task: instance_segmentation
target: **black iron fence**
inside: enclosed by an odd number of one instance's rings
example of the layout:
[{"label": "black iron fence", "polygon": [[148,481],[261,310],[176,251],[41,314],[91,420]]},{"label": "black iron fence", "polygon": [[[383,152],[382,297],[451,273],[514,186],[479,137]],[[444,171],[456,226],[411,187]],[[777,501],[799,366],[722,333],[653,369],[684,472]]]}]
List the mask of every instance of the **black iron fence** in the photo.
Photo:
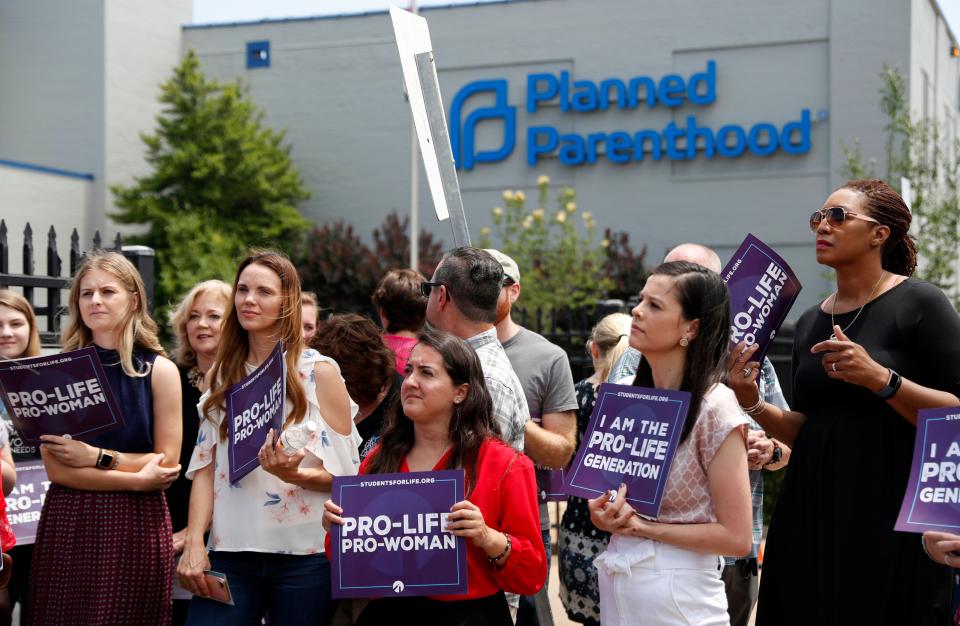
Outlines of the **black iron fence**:
[{"label": "black iron fence", "polygon": [[[37,274],[33,227],[27,222],[23,232],[21,251],[21,273],[11,273],[10,257],[12,248],[8,240],[8,229],[4,220],[0,220],[0,288],[18,288],[33,307],[36,315],[44,320],[40,325],[41,342],[46,348],[58,345],[61,326],[61,318],[66,312],[63,290],[69,289],[70,281],[82,259],[79,233],[75,227],[70,235],[68,273],[63,276],[63,262],[58,250],[56,229],[52,225],[47,232],[45,273]],[[154,282],[154,253],[152,249],[142,246],[124,246],[121,235],[117,233],[111,246],[105,249],[100,232],[96,230],[89,250],[109,249],[121,252],[134,263],[144,280],[148,297],[148,307],[152,307],[152,298]],[[38,291],[46,294],[46,304],[39,304],[36,297]]]}]

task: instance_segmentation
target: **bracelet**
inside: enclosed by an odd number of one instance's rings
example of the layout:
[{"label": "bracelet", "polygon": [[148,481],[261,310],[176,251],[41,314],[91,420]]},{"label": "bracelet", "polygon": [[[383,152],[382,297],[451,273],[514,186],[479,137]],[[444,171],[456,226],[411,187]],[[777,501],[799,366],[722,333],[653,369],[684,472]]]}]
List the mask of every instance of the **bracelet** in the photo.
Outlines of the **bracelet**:
[{"label": "bracelet", "polygon": [[489,557],[488,555],[488,560],[491,565],[495,564],[501,559],[505,557],[509,552],[511,548],[512,544],[511,536],[509,534],[503,533],[506,539],[506,544],[504,550],[500,554],[495,557]]},{"label": "bracelet", "polygon": [[933,561],[939,563],[929,551],[927,547],[925,542],[925,538],[923,534],[920,535],[921,545],[923,550],[927,557]]},{"label": "bracelet", "polygon": [[760,396],[755,404],[749,407],[740,407],[746,414],[751,416],[755,416],[762,412],[765,404],[765,402],[762,396]]},{"label": "bracelet", "polygon": [[112,450],[113,459],[109,467],[110,470],[114,470],[118,467],[120,460],[120,454],[116,450]]}]

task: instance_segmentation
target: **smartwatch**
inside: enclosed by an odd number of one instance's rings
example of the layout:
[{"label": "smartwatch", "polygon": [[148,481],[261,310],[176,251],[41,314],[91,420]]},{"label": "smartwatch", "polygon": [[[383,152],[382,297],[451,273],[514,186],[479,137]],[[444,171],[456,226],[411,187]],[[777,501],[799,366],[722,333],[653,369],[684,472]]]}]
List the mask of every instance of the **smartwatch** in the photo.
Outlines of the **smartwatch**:
[{"label": "smartwatch", "polygon": [[879,391],[875,392],[877,396],[884,400],[887,400],[893,397],[899,389],[902,383],[902,377],[895,371],[889,368],[890,376],[887,385]]},{"label": "smartwatch", "polygon": [[783,454],[783,450],[779,443],[775,441],[774,446],[773,452],[771,458],[765,465],[765,466],[777,464],[777,463],[781,462]]},{"label": "smartwatch", "polygon": [[113,469],[117,454],[117,453],[113,451],[105,449],[101,449],[96,465],[97,468],[106,470],[107,469]]}]

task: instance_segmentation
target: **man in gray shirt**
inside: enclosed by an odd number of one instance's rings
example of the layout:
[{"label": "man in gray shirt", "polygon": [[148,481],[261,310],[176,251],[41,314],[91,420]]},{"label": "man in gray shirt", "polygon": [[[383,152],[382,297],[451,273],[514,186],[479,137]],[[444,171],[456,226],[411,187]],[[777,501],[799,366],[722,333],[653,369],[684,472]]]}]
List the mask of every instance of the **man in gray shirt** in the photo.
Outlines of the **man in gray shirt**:
[{"label": "man in gray shirt", "polygon": [[[501,263],[505,276],[498,303],[496,326],[498,337],[522,385],[529,410],[530,419],[525,426],[525,451],[538,465],[538,474],[545,472],[550,468],[562,468],[567,466],[575,450],[577,399],[569,362],[565,351],[538,334],[514,323],[509,312],[521,293],[519,268],[512,258],[496,250],[487,249],[489,253]],[[545,585],[538,595],[522,599],[516,626],[547,625],[552,623]],[[548,561],[551,557],[550,536],[550,522],[546,501],[540,503],[541,528]]]}]

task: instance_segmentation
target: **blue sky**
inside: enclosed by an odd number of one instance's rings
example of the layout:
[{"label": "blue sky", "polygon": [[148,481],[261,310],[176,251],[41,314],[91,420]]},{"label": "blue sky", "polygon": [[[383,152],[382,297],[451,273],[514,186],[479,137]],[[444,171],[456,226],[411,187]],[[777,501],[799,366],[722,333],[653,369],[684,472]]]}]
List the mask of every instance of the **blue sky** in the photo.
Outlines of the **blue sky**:
[{"label": "blue sky", "polygon": [[[391,3],[405,8],[409,7],[409,0],[397,0],[393,2],[386,0],[194,0],[194,23],[215,23],[259,20],[266,18],[279,18],[366,12],[387,9]],[[952,28],[954,35],[960,38],[960,0],[939,0],[940,6]],[[417,5],[421,6],[475,3],[482,0],[417,0]]]}]

